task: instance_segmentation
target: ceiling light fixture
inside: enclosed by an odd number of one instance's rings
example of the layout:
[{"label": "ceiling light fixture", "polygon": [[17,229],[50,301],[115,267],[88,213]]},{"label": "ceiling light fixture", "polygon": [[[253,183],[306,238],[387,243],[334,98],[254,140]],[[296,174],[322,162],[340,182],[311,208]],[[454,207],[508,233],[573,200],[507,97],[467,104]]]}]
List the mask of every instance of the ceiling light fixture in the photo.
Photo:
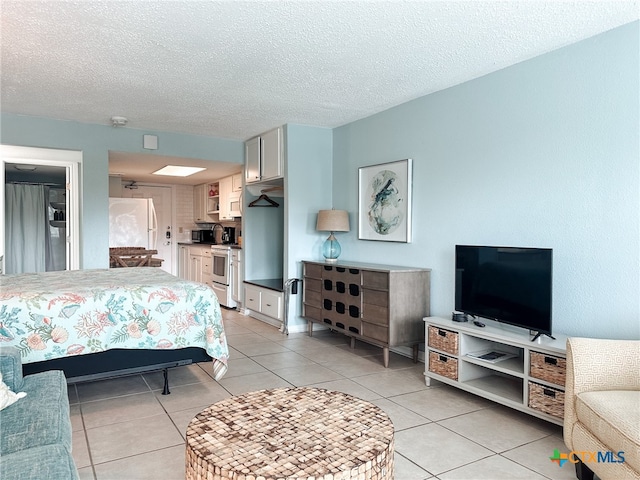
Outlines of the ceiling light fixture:
[{"label": "ceiling light fixture", "polygon": [[111,118],[111,122],[113,127],[123,127],[127,124],[128,120],[126,117],[120,116],[112,116]]},{"label": "ceiling light fixture", "polygon": [[15,164],[14,167],[16,170],[25,171],[35,171],[37,167],[33,165],[17,164]]},{"label": "ceiling light fixture", "polygon": [[175,176],[182,177],[186,177],[201,171],[206,170],[206,168],[202,167],[194,167],[180,166],[168,165],[152,173],[152,174],[157,175]]}]

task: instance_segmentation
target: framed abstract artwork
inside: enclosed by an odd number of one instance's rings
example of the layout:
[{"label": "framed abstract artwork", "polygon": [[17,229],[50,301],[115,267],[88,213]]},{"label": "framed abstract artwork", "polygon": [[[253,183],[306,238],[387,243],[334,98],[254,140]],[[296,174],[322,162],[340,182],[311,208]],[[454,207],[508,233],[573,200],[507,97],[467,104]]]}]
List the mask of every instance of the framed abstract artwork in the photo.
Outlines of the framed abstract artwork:
[{"label": "framed abstract artwork", "polygon": [[363,167],[359,168],[358,183],[359,181],[358,234],[358,239],[411,243],[411,219],[412,211],[411,207],[412,191],[412,159],[405,159],[398,161]]}]

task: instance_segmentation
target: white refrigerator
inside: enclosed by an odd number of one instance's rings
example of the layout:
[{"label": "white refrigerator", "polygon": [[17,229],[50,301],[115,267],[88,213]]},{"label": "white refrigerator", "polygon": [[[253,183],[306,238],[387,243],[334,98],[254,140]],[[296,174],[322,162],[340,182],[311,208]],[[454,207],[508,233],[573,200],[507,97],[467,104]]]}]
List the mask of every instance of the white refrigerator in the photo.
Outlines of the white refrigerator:
[{"label": "white refrigerator", "polygon": [[155,250],[157,246],[157,219],[152,199],[142,198],[109,198],[109,247],[143,247],[147,249]]}]

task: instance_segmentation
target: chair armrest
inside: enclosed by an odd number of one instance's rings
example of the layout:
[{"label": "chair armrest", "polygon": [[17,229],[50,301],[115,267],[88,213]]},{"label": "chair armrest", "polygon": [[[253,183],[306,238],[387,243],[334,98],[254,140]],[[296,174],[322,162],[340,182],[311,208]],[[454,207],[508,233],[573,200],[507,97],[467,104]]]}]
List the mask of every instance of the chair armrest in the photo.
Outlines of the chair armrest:
[{"label": "chair armrest", "polygon": [[577,394],[587,391],[625,390],[640,390],[640,341],[581,338],[568,338],[567,343],[567,353],[565,393],[564,426],[564,439],[567,447],[572,448],[571,438],[573,427],[577,421],[575,403]]},{"label": "chair armrest", "polygon": [[23,379],[21,358],[19,350],[12,346],[0,346],[0,371],[2,374],[3,381],[13,392],[17,392],[21,390],[23,385]]}]

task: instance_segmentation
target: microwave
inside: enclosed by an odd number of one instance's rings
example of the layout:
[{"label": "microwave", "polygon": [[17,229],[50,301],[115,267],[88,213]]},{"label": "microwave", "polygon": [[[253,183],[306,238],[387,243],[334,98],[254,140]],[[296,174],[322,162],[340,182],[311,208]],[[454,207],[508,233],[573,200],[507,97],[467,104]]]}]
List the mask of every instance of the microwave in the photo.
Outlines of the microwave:
[{"label": "microwave", "polygon": [[192,239],[191,239],[193,243],[206,243],[215,244],[215,236],[213,230],[192,230]]}]

